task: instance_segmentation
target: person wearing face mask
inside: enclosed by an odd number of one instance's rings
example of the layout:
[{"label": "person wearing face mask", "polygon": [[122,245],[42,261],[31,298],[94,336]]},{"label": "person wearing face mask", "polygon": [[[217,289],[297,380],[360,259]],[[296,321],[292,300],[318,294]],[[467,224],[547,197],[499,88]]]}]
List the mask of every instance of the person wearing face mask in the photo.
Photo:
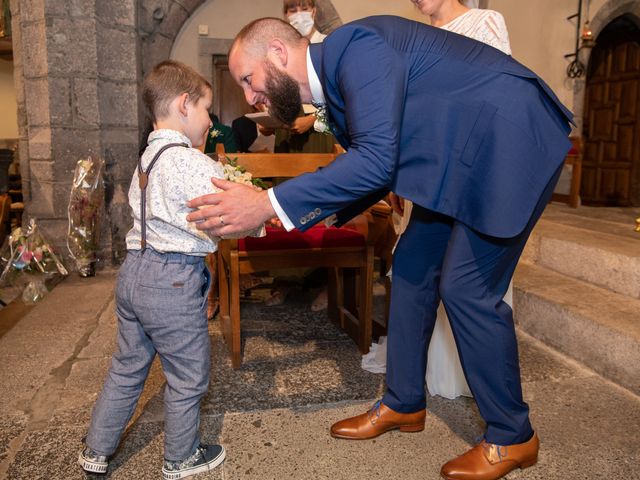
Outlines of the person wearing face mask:
[{"label": "person wearing face mask", "polygon": [[284,0],[283,6],[285,16],[288,21],[298,32],[312,43],[321,43],[326,36],[318,31],[315,26],[315,19],[316,9],[314,0]]},{"label": "person wearing face mask", "polygon": [[[316,124],[317,118],[311,105],[304,105],[300,114],[294,121],[289,128],[278,129],[276,133],[275,146],[275,152],[282,153],[327,153],[331,152],[336,141],[332,134],[318,132],[320,126]],[[315,20],[316,8],[314,0],[283,0],[283,13],[286,20],[304,37],[308,39],[310,43],[321,43],[326,36],[318,31],[315,26]]]}]

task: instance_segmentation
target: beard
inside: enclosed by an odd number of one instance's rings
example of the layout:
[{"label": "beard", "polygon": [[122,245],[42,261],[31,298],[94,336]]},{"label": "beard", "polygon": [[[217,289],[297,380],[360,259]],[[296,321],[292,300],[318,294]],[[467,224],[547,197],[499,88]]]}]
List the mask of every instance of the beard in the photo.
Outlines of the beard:
[{"label": "beard", "polygon": [[298,84],[291,76],[286,73],[281,71],[270,61],[266,59],[265,64],[267,75],[265,87],[266,94],[270,101],[269,112],[274,117],[286,125],[292,124],[299,114],[302,107],[301,97]]}]

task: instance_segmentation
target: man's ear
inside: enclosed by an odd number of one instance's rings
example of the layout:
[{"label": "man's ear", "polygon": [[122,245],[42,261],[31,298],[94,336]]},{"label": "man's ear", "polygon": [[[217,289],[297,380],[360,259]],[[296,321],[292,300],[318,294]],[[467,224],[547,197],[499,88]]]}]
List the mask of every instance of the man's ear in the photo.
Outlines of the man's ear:
[{"label": "man's ear", "polygon": [[287,66],[289,52],[288,47],[283,41],[277,38],[273,38],[269,43],[268,47],[267,56],[271,56],[277,58],[282,66],[283,67]]}]

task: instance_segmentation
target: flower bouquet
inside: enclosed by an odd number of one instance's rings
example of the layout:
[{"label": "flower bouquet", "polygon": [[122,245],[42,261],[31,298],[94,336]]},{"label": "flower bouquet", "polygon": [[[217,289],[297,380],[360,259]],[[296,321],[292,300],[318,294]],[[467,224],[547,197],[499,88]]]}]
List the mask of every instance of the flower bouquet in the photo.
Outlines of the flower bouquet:
[{"label": "flower bouquet", "polygon": [[41,234],[35,220],[31,219],[27,227],[23,229],[19,227],[13,230],[2,254],[2,260],[6,263],[0,276],[0,286],[24,287],[22,298],[25,303],[34,303],[41,299],[47,292],[45,281],[60,275],[65,276],[69,273],[56,255],[51,247]]},{"label": "flower bouquet", "polygon": [[[232,182],[251,186],[255,189],[260,190],[268,189],[268,186],[262,179],[255,177],[243,167],[237,164],[237,159],[232,159],[227,156],[223,158],[219,154],[219,159],[223,167],[224,179]],[[242,238],[249,236],[256,237],[262,237],[266,235],[266,231],[264,225],[252,231],[240,232],[235,234],[222,236],[223,239]]]},{"label": "flower bouquet", "polygon": [[237,164],[237,159],[232,159],[226,155],[225,161],[221,162],[223,166],[225,180],[233,182],[256,187],[261,190],[267,189],[268,185],[260,178],[254,178],[250,172],[247,172],[245,168]]},{"label": "flower bouquet", "polygon": [[78,161],[75,169],[68,209],[69,224],[67,239],[68,250],[75,261],[80,276],[87,277],[95,275],[95,266],[99,244],[100,222],[100,216],[103,204],[104,196],[102,173],[104,162],[100,159],[94,160],[90,157]]}]

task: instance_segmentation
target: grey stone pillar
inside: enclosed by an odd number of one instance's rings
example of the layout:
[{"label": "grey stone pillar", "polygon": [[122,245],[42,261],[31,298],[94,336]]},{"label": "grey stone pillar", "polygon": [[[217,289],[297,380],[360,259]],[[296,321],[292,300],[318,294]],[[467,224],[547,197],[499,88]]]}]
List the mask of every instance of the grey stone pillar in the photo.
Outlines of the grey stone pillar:
[{"label": "grey stone pillar", "polygon": [[135,0],[104,1],[100,0],[11,0],[14,47],[14,67],[18,106],[19,144],[26,216],[36,218],[61,253],[66,254],[67,206],[73,172],[77,159],[102,156],[106,162],[107,205],[102,243],[108,261],[112,251],[116,260],[121,257],[123,232],[130,222],[126,202],[126,189],[137,157],[138,143],[137,44]]},{"label": "grey stone pillar", "polygon": [[101,156],[105,161],[105,203],[107,207],[108,229],[111,257],[116,265],[123,261],[126,251],[124,240],[132,222],[127,195],[130,182],[137,162],[139,147],[139,85],[141,81],[137,11],[136,0],[96,0],[96,33],[98,77],[96,85],[100,123]]}]

